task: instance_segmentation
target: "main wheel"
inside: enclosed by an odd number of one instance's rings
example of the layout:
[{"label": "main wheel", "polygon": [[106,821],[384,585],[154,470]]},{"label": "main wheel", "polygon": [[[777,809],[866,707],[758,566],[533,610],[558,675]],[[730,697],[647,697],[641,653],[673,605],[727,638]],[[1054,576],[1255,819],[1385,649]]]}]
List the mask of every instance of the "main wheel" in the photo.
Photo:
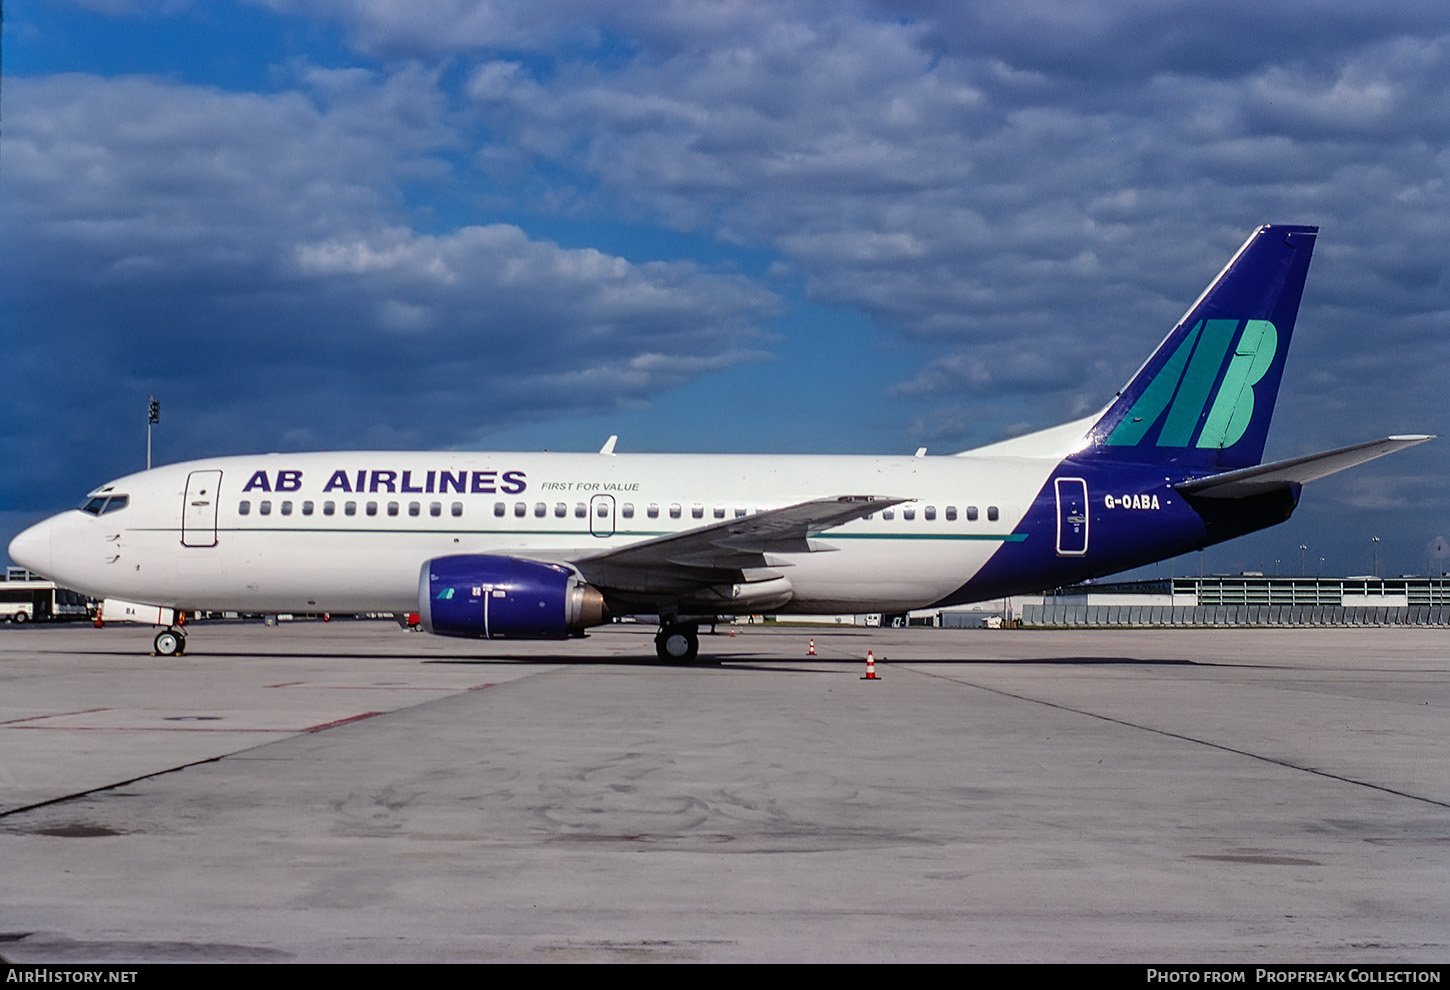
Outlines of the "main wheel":
[{"label": "main wheel", "polygon": [[185,640],[183,634],[177,631],[168,629],[157,634],[154,641],[154,648],[157,655],[162,656],[172,656],[179,655],[184,649]]},{"label": "main wheel", "polygon": [[693,625],[672,625],[663,627],[657,635],[655,642],[658,657],[661,661],[673,663],[687,663],[693,661],[698,653],[698,627]]}]

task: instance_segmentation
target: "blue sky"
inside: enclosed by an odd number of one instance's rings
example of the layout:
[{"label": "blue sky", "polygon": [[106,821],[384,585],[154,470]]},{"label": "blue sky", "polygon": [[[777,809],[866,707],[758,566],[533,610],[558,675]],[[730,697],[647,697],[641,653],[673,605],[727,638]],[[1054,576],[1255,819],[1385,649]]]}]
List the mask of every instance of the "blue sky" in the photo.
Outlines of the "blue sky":
[{"label": "blue sky", "polygon": [[[1063,421],[1101,407],[1259,222],[1318,223],[1322,229],[1267,454],[1280,458],[1401,432],[1450,433],[1447,256],[1450,222],[1450,8],[1424,0],[1371,9],[1347,3],[1169,0],[1151,4],[999,0],[970,3],[687,0],[641,5],[585,0],[538,4],[351,0],[10,2],[4,9],[0,145],[0,347],[6,373],[0,432],[0,539],[143,463],[146,396],[162,399],[157,461],[250,451],[367,448],[593,449],[617,432],[620,451],[951,452]],[[1367,573],[1376,534],[1382,573],[1423,572],[1429,542],[1449,530],[1450,450],[1442,440],[1313,485],[1290,524],[1205,552],[1206,570],[1300,570],[1340,573]]]}]

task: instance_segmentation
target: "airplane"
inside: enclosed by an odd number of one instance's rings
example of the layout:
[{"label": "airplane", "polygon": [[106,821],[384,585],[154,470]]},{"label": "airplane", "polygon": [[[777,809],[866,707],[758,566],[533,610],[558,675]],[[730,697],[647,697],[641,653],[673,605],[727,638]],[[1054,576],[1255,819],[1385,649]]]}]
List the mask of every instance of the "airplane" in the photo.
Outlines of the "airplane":
[{"label": "airplane", "polygon": [[1098,413],[1069,423],[948,456],[834,456],[615,454],[613,436],[599,453],[327,452],[222,457],[168,465],[117,479],[89,493],[83,505],[24,530],[8,546],[15,562],[102,601],[101,616],[156,625],[155,654],[176,655],[186,649],[179,614],[190,611],[415,613],[428,633],[484,639],[566,639],[620,616],[658,616],[657,656],[686,663],[698,655],[700,623],[736,614],[893,613],[974,602],[1074,583],[1179,555],[1286,521],[1307,482],[1433,438],[1406,434],[1264,465],[1262,455],[1318,227],[1266,224],[1255,231],[1130,380]]}]

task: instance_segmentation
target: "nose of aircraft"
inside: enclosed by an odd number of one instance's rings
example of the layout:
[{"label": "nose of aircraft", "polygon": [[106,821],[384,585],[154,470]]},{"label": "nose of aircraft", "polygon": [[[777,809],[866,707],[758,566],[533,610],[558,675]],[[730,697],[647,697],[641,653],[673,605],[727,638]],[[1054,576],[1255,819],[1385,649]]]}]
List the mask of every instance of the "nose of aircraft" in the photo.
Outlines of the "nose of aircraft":
[{"label": "nose of aircraft", "polygon": [[52,563],[52,520],[46,520],[24,530],[13,538],[8,547],[9,557],[16,563],[38,573],[49,575]]}]

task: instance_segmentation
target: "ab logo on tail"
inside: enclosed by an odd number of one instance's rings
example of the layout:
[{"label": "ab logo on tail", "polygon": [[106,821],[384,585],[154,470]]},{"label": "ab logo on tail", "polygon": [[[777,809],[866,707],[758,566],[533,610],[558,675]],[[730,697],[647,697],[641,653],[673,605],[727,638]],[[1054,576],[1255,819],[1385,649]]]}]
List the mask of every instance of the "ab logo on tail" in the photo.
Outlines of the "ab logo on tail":
[{"label": "ab logo on tail", "polygon": [[[1202,319],[1191,329],[1104,443],[1110,446],[1135,446],[1149,442],[1158,447],[1229,448],[1244,436],[1252,420],[1255,406],[1254,387],[1270,369],[1278,349],[1278,331],[1269,320]],[[1209,411],[1195,440],[1194,434],[1206,407]],[[1230,346],[1239,328],[1238,342],[1229,358]]]}]

